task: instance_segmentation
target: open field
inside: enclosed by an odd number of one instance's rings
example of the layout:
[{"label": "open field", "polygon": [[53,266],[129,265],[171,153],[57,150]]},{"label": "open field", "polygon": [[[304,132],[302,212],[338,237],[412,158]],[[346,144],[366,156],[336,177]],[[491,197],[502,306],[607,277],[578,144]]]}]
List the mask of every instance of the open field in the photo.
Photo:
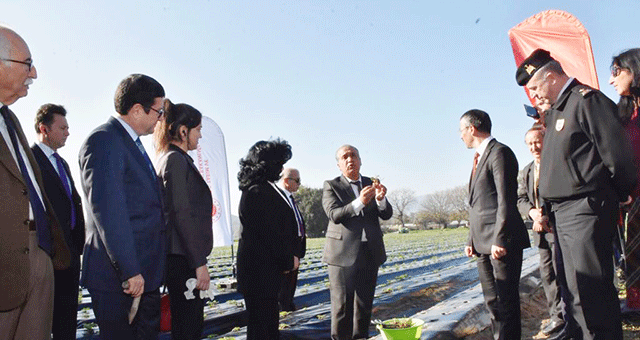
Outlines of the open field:
[{"label": "open field", "polygon": [[[438,272],[470,262],[463,255],[462,251],[467,235],[467,229],[457,229],[418,231],[405,234],[394,233],[385,235],[385,241],[388,257],[387,262],[380,268],[376,301],[392,302],[398,299],[412,287],[427,287],[426,275],[434,276],[428,280],[432,284],[440,279]],[[282,317],[283,328],[293,329],[295,325],[304,323],[304,317],[298,320],[296,315],[303,315],[315,308],[329,307],[329,297],[326,267],[322,262],[322,254],[325,238],[308,239],[307,246],[307,254],[301,262],[295,303],[300,310]],[[242,296],[235,291],[217,290],[215,301],[210,301],[205,308],[205,336],[218,336],[233,330],[243,326],[245,322],[243,316],[244,306]],[[232,276],[232,266],[231,247],[219,247],[214,249],[209,259],[209,267],[213,283]],[[94,315],[90,308],[90,298],[85,289],[83,293],[78,320],[78,338],[92,339],[98,330],[95,324]],[[316,313],[315,320],[329,320],[328,308],[326,313]],[[320,329],[325,326],[317,325]]]},{"label": "open field", "polygon": [[[379,319],[410,316],[441,302],[477,284],[477,272],[474,260],[464,257],[463,248],[467,238],[468,228],[439,230],[413,231],[407,234],[390,233],[385,235],[388,260],[380,269],[374,304],[373,317]],[[281,328],[284,339],[327,339],[330,326],[330,309],[327,272],[322,260],[324,238],[308,239],[306,257],[302,260],[295,301],[298,310],[292,313],[281,313]],[[205,308],[205,327],[203,338],[245,340],[246,323],[242,296],[233,290],[218,289],[215,300],[209,302]],[[209,259],[209,267],[213,283],[232,277],[232,264],[231,247],[220,247],[214,249]],[[97,331],[88,294],[84,290],[78,321],[78,339],[94,339]],[[528,307],[527,317],[532,320],[522,322],[525,327],[533,328],[522,334],[534,334],[545,314],[537,312],[532,303],[540,299],[535,297],[523,302],[523,309]],[[526,258],[537,255],[536,249],[530,249],[524,253]],[[170,339],[170,333],[162,333],[159,339]],[[369,333],[373,336],[379,333],[372,327]],[[483,339],[481,332],[476,339]]]}]

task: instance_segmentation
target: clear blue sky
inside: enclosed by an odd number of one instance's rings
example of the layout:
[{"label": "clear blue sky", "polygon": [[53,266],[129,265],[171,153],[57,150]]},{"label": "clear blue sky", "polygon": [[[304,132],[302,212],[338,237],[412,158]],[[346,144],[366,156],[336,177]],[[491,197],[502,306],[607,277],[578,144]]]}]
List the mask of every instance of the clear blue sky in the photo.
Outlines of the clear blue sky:
[{"label": "clear blue sky", "polygon": [[[547,9],[559,9],[574,14],[585,26],[591,37],[601,89],[616,102],[619,98],[608,82],[611,56],[627,48],[640,47],[640,4],[637,0],[621,1],[254,1],[101,1],[3,0],[0,21],[14,28],[28,42],[39,74],[28,95],[13,105],[31,141],[36,139],[32,121],[38,106],[49,101],[66,106],[72,133],[61,153],[69,162],[78,181],[77,155],[80,144],[92,130],[113,114],[113,95],[118,82],[130,73],[145,73],[162,82],[170,99],[191,104],[216,121],[226,135],[233,214],[240,196],[235,179],[239,160],[256,141],[278,136],[291,142],[294,158],[286,165],[300,168],[304,185],[320,188],[324,180],[338,176],[334,151],[345,142],[360,148],[364,175],[379,175],[390,190],[409,187],[421,195],[467,183],[473,156],[458,138],[458,119],[467,109],[478,108],[488,111],[493,121],[493,135],[516,151],[521,168],[531,160],[522,138],[532,122],[521,108],[528,101],[522,89],[515,84],[515,65],[507,31],[528,17]],[[144,142],[151,151],[151,138],[146,136]]]}]

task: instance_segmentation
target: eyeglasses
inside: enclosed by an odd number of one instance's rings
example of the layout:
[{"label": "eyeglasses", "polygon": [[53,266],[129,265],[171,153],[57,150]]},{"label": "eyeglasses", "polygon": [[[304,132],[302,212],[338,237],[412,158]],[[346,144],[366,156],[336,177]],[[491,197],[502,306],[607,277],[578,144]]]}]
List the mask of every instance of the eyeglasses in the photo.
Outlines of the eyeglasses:
[{"label": "eyeglasses", "polygon": [[295,182],[299,185],[301,184],[301,179],[299,178],[286,178]]},{"label": "eyeglasses", "polygon": [[619,76],[623,70],[624,69],[618,66],[613,66],[611,70],[611,73],[614,78]]},{"label": "eyeglasses", "polygon": [[154,109],[156,108],[150,107],[149,108],[157,113],[158,117],[158,118],[162,116],[164,113],[165,112],[163,108],[162,108],[159,110]]},{"label": "eyeglasses", "polygon": [[12,62],[23,64],[28,66],[29,70],[30,72],[33,66],[33,60],[26,61],[14,60],[15,59],[0,58],[0,60]]}]

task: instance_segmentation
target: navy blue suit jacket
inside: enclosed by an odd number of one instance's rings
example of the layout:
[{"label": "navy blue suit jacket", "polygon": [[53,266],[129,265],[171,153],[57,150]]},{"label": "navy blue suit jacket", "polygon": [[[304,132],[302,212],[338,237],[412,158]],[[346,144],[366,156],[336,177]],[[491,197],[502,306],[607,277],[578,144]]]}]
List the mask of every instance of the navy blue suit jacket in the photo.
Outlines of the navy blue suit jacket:
[{"label": "navy blue suit jacket", "polygon": [[[74,181],[71,175],[70,169],[66,161],[62,159],[64,169],[71,184],[70,188],[72,192],[72,202],[68,196],[58,173],[39,145],[35,144],[31,146],[34,156],[40,167],[43,179],[45,191],[50,201],[64,235],[67,244],[71,251],[72,257],[72,264],[79,266],[79,257],[82,253],[85,239],[85,229],[81,199],[76,189]],[[76,216],[74,225],[72,231],[71,222],[71,204],[73,204]]]},{"label": "navy blue suit jacket", "polygon": [[81,283],[84,287],[105,291],[122,291],[121,282],[141,273],[145,281],[145,291],[152,291],[159,287],[163,278],[166,254],[165,223],[160,183],[149,168],[144,157],[129,134],[117,119],[112,118],[92,132],[82,146],[79,153],[82,186],[86,199],[86,229],[87,237],[85,242]]}]

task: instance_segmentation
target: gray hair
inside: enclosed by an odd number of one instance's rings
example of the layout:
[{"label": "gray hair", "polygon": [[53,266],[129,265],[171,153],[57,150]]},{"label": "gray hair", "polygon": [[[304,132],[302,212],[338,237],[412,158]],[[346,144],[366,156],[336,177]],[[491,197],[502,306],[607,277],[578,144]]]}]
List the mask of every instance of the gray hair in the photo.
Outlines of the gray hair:
[{"label": "gray hair", "polygon": [[[13,30],[8,27],[4,25],[0,24],[0,58],[10,58],[11,54],[11,50],[13,49],[13,45],[9,38],[9,34],[16,34]],[[0,61],[6,64],[9,63],[6,61]]]},{"label": "gray hair", "polygon": [[340,150],[348,148],[354,150],[359,159],[360,157],[359,152],[357,148],[353,146],[348,144],[345,144],[343,145],[337,149],[335,155],[336,161],[340,161],[339,160],[338,154]]},{"label": "gray hair", "polygon": [[551,60],[546,64],[539,69],[534,76],[534,77],[538,76],[542,76],[548,72],[552,72],[553,73],[561,76],[566,74],[561,65],[558,61],[554,60]]},{"label": "gray hair", "polygon": [[545,131],[542,127],[542,126],[536,124],[526,132],[524,136],[526,141],[526,136],[530,133],[539,133],[543,138],[545,135]]}]

